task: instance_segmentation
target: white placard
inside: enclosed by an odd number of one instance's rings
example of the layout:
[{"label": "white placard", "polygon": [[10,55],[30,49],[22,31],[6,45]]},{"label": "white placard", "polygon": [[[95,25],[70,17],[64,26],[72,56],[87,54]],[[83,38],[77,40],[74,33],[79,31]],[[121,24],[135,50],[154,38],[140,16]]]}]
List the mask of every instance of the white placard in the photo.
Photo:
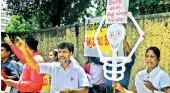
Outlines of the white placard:
[{"label": "white placard", "polygon": [[106,18],[106,24],[121,23],[127,23],[127,17],[129,4],[129,0],[108,0],[107,3]]}]

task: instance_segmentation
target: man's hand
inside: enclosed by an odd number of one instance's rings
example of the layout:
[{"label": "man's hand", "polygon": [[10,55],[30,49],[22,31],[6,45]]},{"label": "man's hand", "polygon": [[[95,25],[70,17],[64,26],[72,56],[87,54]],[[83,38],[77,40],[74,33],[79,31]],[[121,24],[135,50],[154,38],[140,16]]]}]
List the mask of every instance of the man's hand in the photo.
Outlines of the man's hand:
[{"label": "man's hand", "polygon": [[14,81],[10,79],[5,79],[4,81],[6,84],[7,85],[11,87],[12,87]]},{"label": "man's hand", "polygon": [[143,80],[145,81],[143,81],[145,86],[150,90],[153,92],[154,90],[158,90],[152,85],[153,84],[149,81]]},{"label": "man's hand", "polygon": [[26,46],[25,43],[20,37],[16,37],[16,38],[18,41],[16,44],[17,47],[23,52],[27,51],[26,50]]},{"label": "man's hand", "polygon": [[61,91],[59,92],[61,93],[71,93],[70,90],[71,89],[65,89]]},{"label": "man's hand", "polygon": [[25,43],[21,38],[17,36],[16,38],[18,41],[19,42],[22,44],[26,44]]},{"label": "man's hand", "polygon": [[16,44],[16,45],[24,54],[26,51],[31,55],[32,54],[31,50],[27,44],[19,37],[16,37],[18,41]]},{"label": "man's hand", "polygon": [[4,39],[7,44],[9,45],[13,44],[8,36],[7,35]]},{"label": "man's hand", "polygon": [[121,86],[120,83],[115,81],[115,83],[113,80],[112,85],[112,87],[118,90],[122,93],[125,93],[124,87]]},{"label": "man's hand", "polygon": [[165,92],[166,93],[170,93],[170,88]]}]

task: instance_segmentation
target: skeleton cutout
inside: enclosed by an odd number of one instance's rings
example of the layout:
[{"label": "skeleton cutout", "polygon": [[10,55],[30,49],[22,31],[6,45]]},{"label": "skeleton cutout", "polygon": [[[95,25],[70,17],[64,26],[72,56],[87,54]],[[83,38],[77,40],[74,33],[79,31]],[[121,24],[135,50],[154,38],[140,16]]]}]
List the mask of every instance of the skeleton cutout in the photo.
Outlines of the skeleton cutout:
[{"label": "skeleton cutout", "polygon": [[[131,60],[131,58],[133,54],[136,50],[139,45],[144,39],[144,33],[142,29],[141,29],[136,21],[132,15],[132,13],[130,12],[128,12],[128,17],[132,20],[135,25],[137,29],[139,34],[139,38],[129,55],[126,57],[124,57],[120,56],[122,57],[117,56],[117,51],[119,50],[120,42],[124,39],[125,35],[126,35],[124,26],[121,24],[113,24],[109,26],[107,33],[107,37],[110,43],[110,45],[112,48],[112,53],[113,51],[112,57],[106,57],[102,56],[102,54],[100,50],[99,43],[98,45],[97,37],[102,27],[102,24],[103,26],[105,19],[106,21],[106,16],[103,16],[103,17],[99,26],[95,34],[94,41],[94,42],[96,45],[98,53],[99,53],[100,61],[104,63],[103,67],[104,71],[104,76],[109,80],[115,81],[119,81],[123,79],[124,77],[124,73],[126,69],[125,66],[125,64],[130,62]],[[108,67],[112,67],[112,70],[110,71],[105,68]],[[120,67],[123,69],[119,71],[117,71],[117,69],[118,67]],[[108,75],[108,73],[113,75],[110,78]]]}]

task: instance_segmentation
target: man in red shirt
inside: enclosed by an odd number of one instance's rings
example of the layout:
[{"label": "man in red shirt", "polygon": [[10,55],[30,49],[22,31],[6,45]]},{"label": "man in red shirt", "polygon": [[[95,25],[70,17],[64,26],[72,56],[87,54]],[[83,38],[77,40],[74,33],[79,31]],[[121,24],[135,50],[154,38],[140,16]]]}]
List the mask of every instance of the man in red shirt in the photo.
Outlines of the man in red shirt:
[{"label": "man in red shirt", "polygon": [[[26,63],[25,58],[20,50],[13,44],[9,38],[10,37],[5,37],[4,40],[8,43],[15,54],[20,60],[21,62],[25,63],[24,66],[24,68],[19,81],[7,80],[5,80],[5,82],[8,86],[12,86],[17,88],[20,92],[29,92],[33,93],[36,92],[40,92],[43,84],[43,76],[45,75],[41,74],[40,74],[36,71],[38,70],[34,70]],[[37,51],[38,42],[35,38],[31,36],[27,36],[25,39],[25,42],[28,46],[29,53],[37,63],[41,63],[44,62],[44,61],[42,57]],[[19,46],[19,43],[17,43],[17,46]],[[19,37],[18,39],[20,39]]]}]

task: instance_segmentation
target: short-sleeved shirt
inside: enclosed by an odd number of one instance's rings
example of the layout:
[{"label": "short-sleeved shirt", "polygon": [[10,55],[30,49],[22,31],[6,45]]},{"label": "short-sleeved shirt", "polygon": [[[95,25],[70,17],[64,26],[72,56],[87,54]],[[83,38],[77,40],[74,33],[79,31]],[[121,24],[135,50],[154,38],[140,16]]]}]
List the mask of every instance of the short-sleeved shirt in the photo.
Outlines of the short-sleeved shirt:
[{"label": "short-sleeved shirt", "polygon": [[167,73],[162,70],[158,65],[157,67],[153,69],[149,74],[147,71],[147,67],[145,70],[138,72],[138,73],[135,78],[135,85],[137,89],[137,92],[140,93],[152,93],[152,91],[147,88],[144,84],[143,80],[147,80],[151,82],[154,87],[160,91],[161,91],[162,88],[170,86],[169,85],[169,77]]},{"label": "short-sleeved shirt", "polygon": [[41,63],[40,66],[40,73],[47,73],[51,74],[51,88],[50,93],[58,93],[58,92],[63,90],[66,89],[70,88],[71,89],[89,86],[89,84],[86,73],[84,72],[83,68],[71,62],[68,67],[64,70],[64,68],[62,67],[60,62],[54,62],[52,63]]}]

